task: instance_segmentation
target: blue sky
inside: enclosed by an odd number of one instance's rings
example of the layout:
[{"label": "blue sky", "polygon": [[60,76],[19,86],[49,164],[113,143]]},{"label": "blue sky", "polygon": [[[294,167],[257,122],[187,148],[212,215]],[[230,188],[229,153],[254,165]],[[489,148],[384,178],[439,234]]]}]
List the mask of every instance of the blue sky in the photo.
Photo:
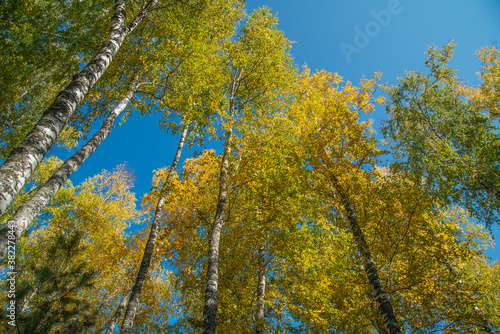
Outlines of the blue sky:
[{"label": "blue sky", "polygon": [[[382,82],[396,83],[397,77],[404,75],[404,70],[424,70],[425,50],[434,43],[441,47],[452,39],[457,45],[452,63],[464,80],[472,84],[478,82],[477,74],[479,64],[475,52],[483,46],[493,44],[500,45],[500,0],[435,0],[354,0],[350,1],[318,0],[248,0],[247,5],[248,11],[263,6],[271,7],[273,13],[278,13],[280,26],[290,40],[295,41],[292,51],[296,64],[300,66],[307,64],[313,71],[321,69],[337,73],[356,84],[362,76],[370,76],[377,71],[383,72]],[[158,127],[156,116],[139,118],[135,115],[121,127],[117,127],[99,148],[71,178],[73,182],[78,183],[104,169],[112,170],[116,165],[125,162],[135,170],[136,182],[134,190],[139,198],[150,189],[153,171],[171,163],[179,136],[174,137]],[[375,119],[375,129],[385,116],[383,108],[379,108],[371,117]],[[493,250],[486,253],[495,259],[500,257],[500,250]],[[68,158],[72,154],[56,150],[61,159]],[[500,230],[495,228],[496,239],[500,239]],[[189,157],[190,153],[184,152],[182,159]]]}]

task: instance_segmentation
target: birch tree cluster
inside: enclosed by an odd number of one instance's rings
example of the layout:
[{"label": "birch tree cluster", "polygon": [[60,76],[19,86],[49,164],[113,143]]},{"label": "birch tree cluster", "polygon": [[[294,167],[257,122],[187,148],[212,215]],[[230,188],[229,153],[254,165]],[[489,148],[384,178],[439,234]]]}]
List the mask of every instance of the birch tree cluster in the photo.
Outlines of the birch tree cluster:
[{"label": "birch tree cluster", "polygon": [[[7,0],[0,5],[0,109],[0,279],[0,333],[384,333],[498,333],[500,329],[500,262],[484,255],[493,244],[492,226],[500,223],[500,51],[491,45],[477,51],[480,70],[476,85],[463,82],[457,69],[450,67],[455,44],[429,46],[424,71],[405,71],[397,83],[381,84],[381,72],[353,83],[338,74],[296,66],[291,53],[291,42],[278,27],[278,20],[266,6],[249,13],[241,0],[89,0],[85,1]],[[126,163],[90,176],[78,185],[70,177],[114,130],[118,122],[133,122],[132,116],[157,115],[161,128],[172,134],[173,157],[157,151],[164,162],[154,171],[150,191],[139,199],[133,191],[134,175]],[[375,129],[370,116],[379,108],[387,109],[380,129]],[[70,151],[66,161],[57,156],[54,144]]]}]

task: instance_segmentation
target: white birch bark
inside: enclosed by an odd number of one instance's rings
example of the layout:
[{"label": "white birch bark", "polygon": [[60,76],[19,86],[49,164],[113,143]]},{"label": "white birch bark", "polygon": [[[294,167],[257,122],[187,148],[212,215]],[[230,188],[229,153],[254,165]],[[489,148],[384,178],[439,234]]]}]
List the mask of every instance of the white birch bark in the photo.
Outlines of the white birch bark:
[{"label": "white birch bark", "polygon": [[218,281],[218,275],[219,243],[221,232],[225,219],[225,211],[228,194],[228,190],[227,177],[229,165],[229,158],[231,151],[231,147],[232,129],[229,129],[227,133],[220,172],[220,180],[218,201],[213,225],[210,238],[209,246],[205,296],[204,311],[204,325],[203,334],[215,334],[216,330],[217,301]]},{"label": "white birch bark", "polygon": [[111,20],[108,38],[104,42],[96,55],[83,70],[74,76],[72,81],[64,90],[59,93],[50,107],[45,112],[33,129],[10,154],[0,169],[0,215],[4,213],[22,187],[48,151],[78,105],[83,99],[91,88],[106,70],[121,46],[125,37],[138,25],[156,3],[159,0],[151,0],[128,26],[124,24],[126,13],[125,0],[114,0],[114,14]]},{"label": "white birch bark", "polygon": [[[217,322],[217,305],[219,248],[219,242],[222,228],[225,221],[225,211],[228,194],[228,185],[227,180],[229,165],[229,159],[231,152],[231,143],[233,130],[232,125],[227,131],[220,171],[219,192],[217,206],[209,242],[208,259],[203,316],[204,314],[203,334],[215,334]],[[235,99],[242,74],[241,70],[234,78],[231,89],[230,96],[229,115],[231,119],[234,116],[235,108]]]},{"label": "white birch bark", "polygon": [[121,327],[120,334],[128,334],[132,333],[133,325],[142,291],[154,251],[157,234],[159,229],[160,221],[163,215],[164,204],[166,195],[165,193],[168,189],[176,172],[176,168],[180,158],[189,127],[189,125],[185,125],[181,136],[175,157],[169,171],[169,174],[162,188],[155,212],[148,240],[144,250],[142,261],[134,284]]},{"label": "white birch bark", "polygon": [[103,334],[113,334],[118,321],[127,305],[130,298],[131,292],[130,290],[123,298],[117,308],[114,314],[110,320],[106,330]]},{"label": "white birch bark", "polygon": [[262,245],[259,249],[259,270],[258,275],[257,298],[257,305],[255,334],[264,334],[265,305],[266,278],[266,271],[267,273],[264,255],[265,249]]},{"label": "white birch bark", "polygon": [[66,160],[63,164],[50,178],[43,186],[36,190],[35,194],[16,211],[14,215],[9,221],[10,225],[5,225],[0,231],[0,259],[3,259],[7,254],[9,242],[8,238],[12,230],[12,226],[14,226],[14,234],[16,243],[22,232],[26,230],[34,219],[43,209],[48,204],[55,194],[68,179],[97,148],[110,133],[114,122],[119,115],[126,107],[137,90],[138,86],[137,79],[135,79],[127,95],[115,106],[106,119],[101,127],[87,143],[70,158]]}]

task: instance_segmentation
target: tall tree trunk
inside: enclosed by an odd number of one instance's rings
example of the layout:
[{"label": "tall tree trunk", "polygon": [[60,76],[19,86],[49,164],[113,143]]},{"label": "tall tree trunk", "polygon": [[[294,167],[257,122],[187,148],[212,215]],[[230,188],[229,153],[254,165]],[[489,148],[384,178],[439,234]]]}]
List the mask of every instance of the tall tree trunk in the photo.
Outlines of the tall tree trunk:
[{"label": "tall tree trunk", "polygon": [[203,334],[215,334],[216,330],[217,300],[218,276],[219,243],[221,232],[225,219],[225,211],[228,194],[228,186],[227,177],[229,165],[229,158],[231,151],[232,127],[227,132],[220,172],[220,176],[219,193],[217,206],[209,244],[208,259],[206,287],[204,309],[204,325]]},{"label": "tall tree trunk", "polygon": [[227,132],[220,172],[220,176],[219,193],[217,206],[209,244],[208,259],[206,287],[205,293],[204,314],[204,325],[203,334],[215,334],[216,330],[217,300],[218,276],[219,243],[221,232],[225,219],[225,211],[228,194],[228,186],[227,177],[229,165],[229,158],[231,151],[232,127]]},{"label": "tall tree trunk", "polygon": [[176,172],[176,168],[180,158],[189,127],[189,124],[185,125],[181,136],[176,154],[172,164],[170,168],[168,177],[162,187],[152,223],[150,232],[141,263],[132,291],[127,307],[120,332],[120,334],[127,334],[132,333],[133,324],[139,303],[140,296],[142,292],[153,254],[158,231],[161,218],[162,218],[166,193]]},{"label": "tall tree trunk", "polygon": [[106,330],[104,334],[113,334],[115,328],[117,324],[120,317],[121,317],[122,313],[127,305],[128,302],[130,298],[131,292],[130,290],[122,299],[116,310],[114,314],[110,320]]},{"label": "tall tree trunk", "polygon": [[126,14],[125,0],[114,0],[114,14],[111,20],[108,38],[104,42],[96,55],[83,70],[74,76],[72,81],[64,90],[59,93],[50,107],[44,113],[36,125],[17,147],[12,151],[0,169],[0,215],[4,213],[50,148],[76,108],[86,95],[90,89],[106,70],[121,46],[125,37],[138,25],[156,3],[159,0],[151,0],[127,27],[124,23]]},{"label": "tall tree trunk", "polygon": [[[232,124],[227,131],[220,171],[219,190],[218,201],[209,243],[207,271],[203,313],[204,317],[203,334],[215,334],[217,323],[217,303],[219,247],[219,242],[222,228],[225,221],[225,211],[228,194],[228,184],[227,180],[229,165],[229,159],[231,152],[231,145],[233,128]],[[232,122],[234,117],[235,107],[235,97],[236,97],[243,71],[239,71],[234,77],[231,89],[229,103],[229,115]]]},{"label": "tall tree trunk", "polygon": [[[126,107],[137,90],[139,85],[136,77],[130,89],[125,97],[115,106],[106,119],[101,127],[87,143],[70,158],[66,160],[63,164],[50,178],[44,185],[40,187],[30,199],[20,207],[9,221],[14,223],[15,228],[14,233],[16,242],[26,228],[30,225],[33,220],[51,200],[55,194],[68,179],[97,148],[110,133],[114,122],[119,115]],[[7,253],[9,241],[9,233],[12,225],[5,225],[0,231],[0,259],[3,259]]]},{"label": "tall tree trunk", "polygon": [[350,228],[356,244],[359,253],[363,262],[365,272],[373,291],[373,299],[376,304],[385,329],[390,334],[399,334],[401,331],[394,314],[392,305],[385,292],[381,283],[376,266],[372,257],[364,234],[359,225],[354,207],[348,195],[344,190],[335,176],[332,176],[332,180],[334,187],[340,198],[350,224]]},{"label": "tall tree trunk", "polygon": [[266,278],[266,274],[267,272],[265,262],[265,246],[259,247],[259,252],[258,256],[259,258],[258,265],[259,265],[257,293],[257,309],[255,323],[256,323],[255,332],[257,334],[264,334],[264,329],[265,307],[265,300]]}]

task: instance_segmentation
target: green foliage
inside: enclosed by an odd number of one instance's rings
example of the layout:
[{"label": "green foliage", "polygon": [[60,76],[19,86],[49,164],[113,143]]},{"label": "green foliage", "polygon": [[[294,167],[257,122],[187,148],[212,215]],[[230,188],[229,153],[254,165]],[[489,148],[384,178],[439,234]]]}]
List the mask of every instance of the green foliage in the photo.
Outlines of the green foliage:
[{"label": "green foliage", "polygon": [[[70,149],[120,98],[138,76],[141,85],[124,120],[136,111],[142,116],[160,113],[160,126],[174,133],[189,125],[188,144],[202,144],[205,139],[225,138],[230,129],[227,184],[228,198],[219,247],[218,333],[255,333],[258,328],[258,282],[263,274],[266,279],[263,328],[265,333],[364,333],[385,332],[364,268],[363,254],[356,246],[339,188],[351,199],[381,281],[403,332],[481,333],[500,324],[500,266],[483,255],[492,240],[480,223],[498,223],[500,141],[498,125],[499,52],[494,48],[483,48],[478,54],[482,64],[478,86],[468,86],[461,81],[457,70],[449,67],[454,45],[428,48],[427,73],[408,71],[397,85],[384,87],[389,117],[382,128],[391,145],[387,147],[375,138],[369,115],[384,98],[374,98],[380,74],[371,79],[362,78],[357,86],[335,74],[304,69],[300,77],[290,54],[291,43],[278,28],[278,19],[265,7],[246,15],[242,1],[164,0],[125,41],[118,55],[59,137],[60,144]],[[155,209],[160,191],[170,171],[161,168],[154,173],[152,191],[142,198],[142,211],[136,208],[132,174],[125,165],[112,170],[103,172],[76,186],[67,181],[18,243],[16,272],[17,325],[20,333],[96,333],[105,330],[123,297],[128,293],[138,271],[148,233],[146,221]],[[112,8],[111,1],[7,1],[0,4],[1,91],[0,158],[4,158],[40,117],[40,111],[78,68],[87,62],[107,33]],[[188,160],[167,191],[160,231],[135,321],[134,333],[199,333],[203,326],[203,308],[208,247],[218,200],[220,170],[224,158],[208,149]],[[41,163],[10,209],[1,217],[2,225],[63,162],[51,156]],[[127,2],[127,12],[138,13],[143,1]],[[389,153],[396,159],[390,165],[382,166],[381,155]],[[10,331],[3,309],[0,332]],[[2,292],[0,302],[5,305],[9,298]]]},{"label": "green foliage", "polygon": [[107,1],[98,0],[92,1],[13,1],[7,0],[0,5],[0,30],[2,34],[0,45],[2,52],[0,87],[0,104],[2,119],[0,123],[0,157],[4,159],[8,154],[25,136],[41,116],[41,112],[51,103],[55,95],[66,85],[82,63],[88,62],[91,55],[96,52],[109,26],[111,7]]},{"label": "green foliage", "polygon": [[[37,333],[64,332],[81,333],[95,321],[96,310],[92,310],[92,304],[78,291],[91,288],[97,272],[89,268],[88,263],[75,263],[75,257],[82,253],[83,249],[80,243],[83,236],[83,231],[73,231],[66,234],[60,234],[56,236],[54,242],[46,251],[46,257],[43,261],[29,263],[21,270],[28,274],[16,282],[16,304],[19,305],[16,321],[16,326],[20,333]],[[18,255],[23,256],[22,246],[18,248]],[[78,314],[78,320],[74,319]]]},{"label": "green foliage", "polygon": [[405,168],[412,171],[433,189],[433,195],[439,197],[443,205],[462,205],[479,220],[489,225],[498,222],[499,184],[500,138],[497,125],[490,116],[469,99],[469,88],[461,82],[455,69],[449,68],[448,64],[453,54],[453,44],[449,44],[440,49],[434,46],[428,49],[429,58],[426,63],[430,73],[407,72],[398,85],[385,88],[389,96],[387,107],[390,119],[384,123],[382,131],[392,142],[392,155]]}]

